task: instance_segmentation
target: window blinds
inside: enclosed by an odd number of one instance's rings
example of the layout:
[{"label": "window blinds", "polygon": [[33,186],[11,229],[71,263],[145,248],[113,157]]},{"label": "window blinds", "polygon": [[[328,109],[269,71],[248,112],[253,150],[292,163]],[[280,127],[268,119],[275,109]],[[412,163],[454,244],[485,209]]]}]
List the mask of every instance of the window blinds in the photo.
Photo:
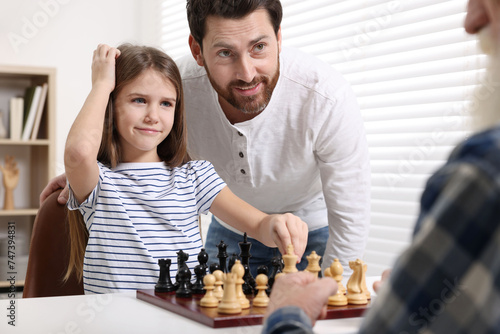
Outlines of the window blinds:
[{"label": "window blinds", "polygon": [[[355,1],[323,0],[282,0],[284,15],[282,26],[283,44],[312,54],[332,65],[351,83],[359,102],[366,129],[372,169],[371,225],[365,260],[368,264],[368,275],[379,275],[382,270],[391,266],[396,256],[408,245],[419,210],[419,199],[428,177],[444,162],[454,145],[466,137],[468,120],[467,106],[479,75],[485,69],[485,58],[479,54],[475,37],[468,36],[463,28],[467,0],[408,0],[394,1],[372,0]],[[185,2],[163,0],[162,5],[162,46],[174,59],[189,52],[187,41],[189,31],[186,19]]]}]

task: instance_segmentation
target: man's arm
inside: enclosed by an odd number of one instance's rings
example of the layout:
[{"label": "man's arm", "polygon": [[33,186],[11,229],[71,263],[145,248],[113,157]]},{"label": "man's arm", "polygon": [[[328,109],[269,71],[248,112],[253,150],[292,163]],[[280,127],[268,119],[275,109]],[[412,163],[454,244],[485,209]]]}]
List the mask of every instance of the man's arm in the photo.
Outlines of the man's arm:
[{"label": "man's arm", "polygon": [[345,268],[348,268],[348,261],[354,259],[363,257],[368,236],[370,217],[370,189],[371,181],[369,155],[363,122],[355,96],[350,86],[346,84],[345,87],[339,88],[342,92],[337,94],[336,99],[332,104],[330,114],[335,116],[332,121],[326,121],[323,126],[316,141],[315,149],[328,213],[329,237],[323,259],[322,269],[324,270],[333,262],[334,258],[339,258]]}]

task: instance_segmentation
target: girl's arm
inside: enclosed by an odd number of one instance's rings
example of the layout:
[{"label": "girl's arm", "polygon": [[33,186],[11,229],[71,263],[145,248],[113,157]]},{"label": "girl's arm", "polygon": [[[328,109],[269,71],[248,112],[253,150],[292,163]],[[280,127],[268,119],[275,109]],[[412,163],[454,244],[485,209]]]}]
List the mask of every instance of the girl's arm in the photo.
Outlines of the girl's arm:
[{"label": "girl's arm", "polygon": [[278,247],[282,254],[286,254],[287,244],[293,244],[295,253],[300,261],[307,245],[308,231],[307,224],[298,217],[290,213],[280,214],[268,215],[255,208],[238,197],[226,186],[220,192],[216,197],[213,202],[210,210],[212,214],[239,230],[245,232],[250,236],[258,240],[269,247]]},{"label": "girl's arm", "polygon": [[81,110],[77,116],[69,132],[67,139],[65,148],[64,159],[66,174],[75,196],[80,203],[84,201],[97,184],[99,175],[99,171],[97,163],[97,156],[101,141],[105,112],[108,102],[110,94],[115,86],[115,60],[120,54],[120,50],[104,45],[99,45],[97,49],[94,51],[92,65],[92,88]]}]

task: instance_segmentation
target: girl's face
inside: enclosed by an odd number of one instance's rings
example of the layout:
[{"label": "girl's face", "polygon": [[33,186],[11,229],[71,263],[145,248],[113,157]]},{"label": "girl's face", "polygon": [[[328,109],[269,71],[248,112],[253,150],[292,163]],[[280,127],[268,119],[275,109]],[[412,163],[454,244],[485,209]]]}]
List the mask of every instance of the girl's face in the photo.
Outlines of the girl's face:
[{"label": "girl's face", "polygon": [[119,142],[122,152],[123,162],[157,162],[161,161],[157,153],[157,147],[169,134],[173,126],[177,92],[172,82],[153,69],[147,69],[136,78],[124,86],[115,98],[115,125],[119,135]]}]

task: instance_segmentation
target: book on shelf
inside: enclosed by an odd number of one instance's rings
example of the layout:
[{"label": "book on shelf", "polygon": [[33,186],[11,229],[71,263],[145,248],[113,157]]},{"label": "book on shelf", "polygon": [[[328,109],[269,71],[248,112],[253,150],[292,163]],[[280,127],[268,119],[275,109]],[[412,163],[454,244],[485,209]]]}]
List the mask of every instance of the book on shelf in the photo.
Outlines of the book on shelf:
[{"label": "book on shelf", "polygon": [[10,120],[10,140],[20,140],[21,138],[23,123],[24,103],[24,99],[21,97],[14,97],[10,99],[10,112],[9,116]]},{"label": "book on shelf", "polygon": [[37,139],[40,123],[41,121],[44,108],[47,95],[48,86],[47,82],[42,85],[42,89],[39,103],[38,104],[33,127],[31,134],[31,140],[33,140]]},{"label": "book on shelf", "polygon": [[[38,112],[42,113],[45,102],[47,91],[47,84],[43,84],[45,85],[35,87],[31,101],[29,107],[23,109],[25,112],[24,117],[25,121],[24,122],[22,135],[21,140],[29,140],[31,137],[33,129]],[[28,100],[30,96],[30,87],[27,90]],[[25,99],[25,103],[27,102]]]}]

